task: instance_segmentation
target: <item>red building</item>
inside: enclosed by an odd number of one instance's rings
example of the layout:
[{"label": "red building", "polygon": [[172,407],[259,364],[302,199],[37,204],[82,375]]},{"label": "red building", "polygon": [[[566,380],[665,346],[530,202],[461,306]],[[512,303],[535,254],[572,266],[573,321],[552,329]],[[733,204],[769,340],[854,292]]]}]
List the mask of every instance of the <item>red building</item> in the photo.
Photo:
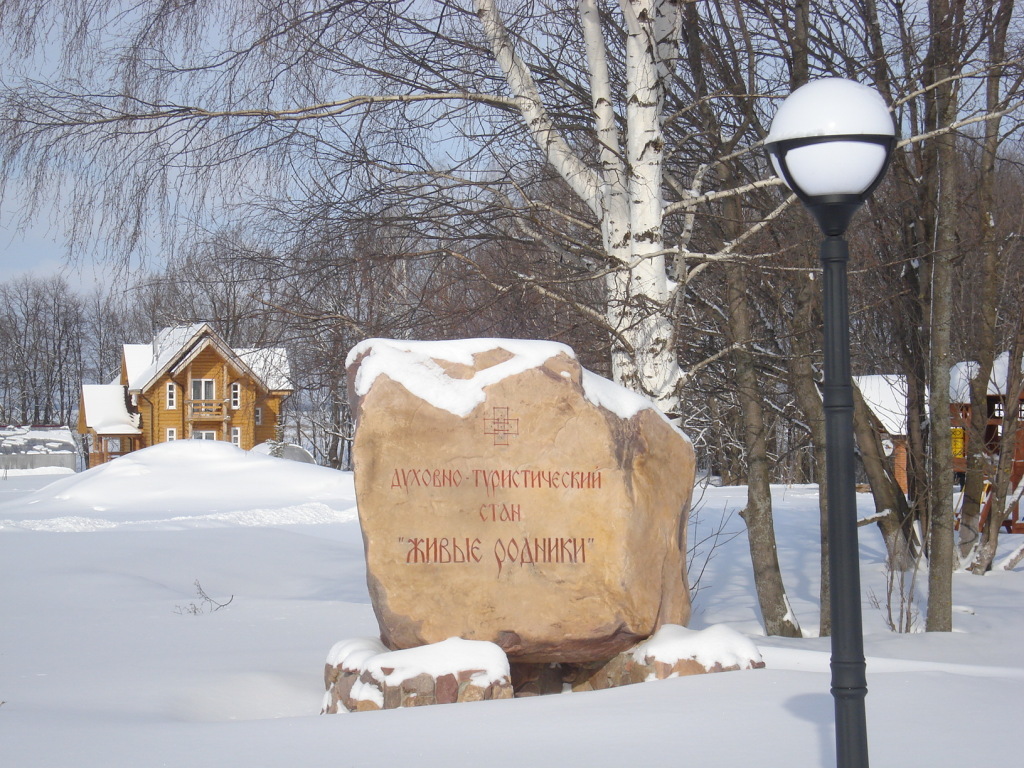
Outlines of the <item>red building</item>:
[{"label": "red building", "polygon": [[[887,456],[891,457],[895,477],[904,493],[908,493],[906,416],[907,388],[905,377],[894,375],[856,376],[856,382],[865,400],[878,420],[882,431],[882,440]],[[1004,353],[995,362],[988,386],[986,427],[984,441],[986,454],[995,459],[1002,446],[1007,409],[1013,406],[1018,421],[1024,422],[1024,390],[1013,397],[1006,397],[1008,365],[1008,354]],[[953,366],[950,373],[951,448],[953,455],[953,472],[962,476],[966,471],[967,434],[971,417],[970,382],[977,370],[977,363],[965,362]],[[1016,430],[1014,455],[1010,480],[1012,490],[1020,489],[1024,473],[1024,423]],[[1016,533],[1024,533],[1024,523],[1021,519],[1019,500],[1011,505],[1006,527]],[[983,505],[983,518],[990,512],[991,497],[987,485]]]}]

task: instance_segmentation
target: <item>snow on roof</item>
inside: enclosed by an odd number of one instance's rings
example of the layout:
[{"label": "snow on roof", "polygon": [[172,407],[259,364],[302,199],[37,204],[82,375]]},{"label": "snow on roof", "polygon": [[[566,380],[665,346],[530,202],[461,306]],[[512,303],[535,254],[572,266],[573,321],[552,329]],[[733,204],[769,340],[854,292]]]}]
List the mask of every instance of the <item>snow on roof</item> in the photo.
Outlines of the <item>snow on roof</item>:
[{"label": "snow on roof", "polygon": [[83,385],[82,390],[83,405],[86,421],[86,426],[94,430],[99,435],[140,434],[139,415],[128,413],[124,388],[116,384],[111,385]]},{"label": "snow on roof", "polygon": [[[950,369],[950,402],[955,403],[970,403],[970,382],[978,373],[978,363],[974,361],[959,362]],[[1001,396],[1005,394],[1009,369],[1009,352],[1003,352],[994,360],[991,374],[988,383],[987,394],[991,396]],[[1024,364],[1022,364],[1022,372],[1024,372]]]},{"label": "snow on roof", "polygon": [[285,348],[277,347],[265,348],[241,348],[233,350],[239,358],[271,391],[292,389],[289,364]]},{"label": "snow on roof", "polygon": [[908,390],[906,377],[899,375],[869,375],[854,377],[856,384],[868,406],[879,420],[886,431],[891,435],[907,435],[907,402]]},{"label": "snow on roof", "polygon": [[197,334],[205,328],[209,328],[208,324],[202,323],[161,329],[155,336],[150,345],[124,345],[125,362],[127,370],[128,386],[130,390],[143,390]]},{"label": "snow on roof", "polygon": [[[485,399],[485,388],[510,377],[541,366],[550,358],[563,354],[575,361],[576,357],[571,348],[560,342],[485,338],[444,341],[409,341],[382,339],[368,339],[355,346],[348,355],[346,365],[350,365],[361,355],[366,354],[360,365],[354,386],[357,394],[364,396],[378,376],[384,374],[404,386],[409,392],[436,407],[463,418]],[[582,382],[585,398],[626,420],[645,408],[661,413],[650,400],[583,368]],[[479,371],[467,379],[450,376],[435,360],[472,366],[475,355],[501,348],[512,355],[509,359]]]},{"label": "snow on roof", "polygon": [[225,346],[207,322],[161,329],[150,344],[125,344],[123,348],[128,386],[130,391],[142,391],[184,352],[188,350],[193,342],[205,331],[209,333],[211,338],[221,349],[231,353],[270,390],[291,390],[290,370],[286,352],[283,348],[248,348],[232,350]]},{"label": "snow on roof", "polygon": [[[124,344],[123,353],[125,371],[129,385],[141,379],[145,371],[149,370],[153,364],[153,349],[151,344]],[[111,383],[120,383],[119,378]]]},{"label": "snow on roof", "polygon": [[[866,402],[881,422],[886,431],[893,435],[906,435],[906,416],[908,388],[906,377],[899,375],[871,375],[854,377],[857,384]],[[950,370],[949,394],[951,403],[970,403],[970,381],[978,374],[978,362],[966,361],[953,365]],[[1009,365],[1009,354],[1005,352],[995,358],[986,393],[991,396],[1002,396],[1006,388]]]}]

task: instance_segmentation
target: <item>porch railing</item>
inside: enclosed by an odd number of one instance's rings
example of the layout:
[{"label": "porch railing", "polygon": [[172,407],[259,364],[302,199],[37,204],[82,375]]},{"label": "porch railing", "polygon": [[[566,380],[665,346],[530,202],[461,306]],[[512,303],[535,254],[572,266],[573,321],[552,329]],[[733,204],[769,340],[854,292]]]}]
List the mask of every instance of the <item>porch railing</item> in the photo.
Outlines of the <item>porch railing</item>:
[{"label": "porch railing", "polygon": [[221,400],[189,400],[187,403],[189,418],[194,420],[213,419],[221,419],[227,417],[227,401]]}]

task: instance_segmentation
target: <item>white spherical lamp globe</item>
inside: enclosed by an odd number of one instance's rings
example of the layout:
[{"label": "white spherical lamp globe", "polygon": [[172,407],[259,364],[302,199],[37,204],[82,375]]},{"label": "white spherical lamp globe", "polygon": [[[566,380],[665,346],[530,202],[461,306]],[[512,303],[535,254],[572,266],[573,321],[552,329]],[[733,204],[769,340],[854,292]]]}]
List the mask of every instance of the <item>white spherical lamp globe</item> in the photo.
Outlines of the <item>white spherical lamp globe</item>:
[{"label": "white spherical lamp globe", "polygon": [[827,78],[810,82],[794,91],[783,103],[774,117],[765,144],[776,172],[795,192],[806,198],[840,195],[860,196],[869,193],[884,171],[895,134],[895,127],[888,108],[876,90],[843,78]]}]

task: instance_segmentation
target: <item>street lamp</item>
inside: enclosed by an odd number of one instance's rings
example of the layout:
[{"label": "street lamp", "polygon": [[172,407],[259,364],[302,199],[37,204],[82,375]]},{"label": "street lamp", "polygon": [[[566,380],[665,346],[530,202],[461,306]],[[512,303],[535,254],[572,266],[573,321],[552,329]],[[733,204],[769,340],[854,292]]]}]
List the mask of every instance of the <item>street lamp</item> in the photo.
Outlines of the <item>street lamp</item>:
[{"label": "street lamp", "polygon": [[823,397],[826,432],[826,461],[831,595],[832,651],[832,692],[835,708],[837,768],[866,768],[868,764],[867,734],[864,702],[867,692],[863,646],[854,471],[853,400],[850,361],[847,279],[848,246],[843,236],[855,212],[879,184],[887,168],[895,142],[895,128],[887,106],[876,91],[847,79],[829,78],[808,83],[794,91],[780,106],[764,144],[775,170],[815,217],[825,237],[819,250],[823,269],[824,365]]}]

